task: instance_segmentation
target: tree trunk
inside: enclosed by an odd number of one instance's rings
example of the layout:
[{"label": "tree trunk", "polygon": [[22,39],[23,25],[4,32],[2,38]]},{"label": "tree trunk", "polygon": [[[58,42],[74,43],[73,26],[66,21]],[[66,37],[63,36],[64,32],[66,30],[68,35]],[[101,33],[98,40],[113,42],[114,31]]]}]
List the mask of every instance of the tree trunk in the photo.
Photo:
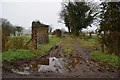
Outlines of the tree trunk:
[{"label": "tree trunk", "polygon": [[92,38],[92,33],[90,31],[89,35],[90,33],[90,38]]},{"label": "tree trunk", "polygon": [[70,32],[71,28],[68,26],[68,30],[70,34]]},{"label": "tree trunk", "polygon": [[74,36],[79,36],[79,30],[74,30]]}]

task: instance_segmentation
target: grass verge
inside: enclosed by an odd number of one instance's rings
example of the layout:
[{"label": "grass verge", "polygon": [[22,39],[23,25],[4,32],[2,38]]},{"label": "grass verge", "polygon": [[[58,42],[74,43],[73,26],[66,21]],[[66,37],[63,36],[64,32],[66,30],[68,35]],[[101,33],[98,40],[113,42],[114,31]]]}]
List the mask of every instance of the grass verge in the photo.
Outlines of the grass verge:
[{"label": "grass verge", "polygon": [[73,51],[74,50],[73,46],[72,42],[73,44],[73,38],[69,35],[65,35],[65,37],[62,44],[61,43],[62,47],[63,45],[64,51],[67,55],[68,59],[70,56],[70,55]]},{"label": "grass verge", "polygon": [[[91,51],[90,55],[92,58],[93,59],[99,62],[100,63],[104,63],[104,62],[112,66],[120,66],[120,61],[119,63],[120,57],[112,55],[108,53],[107,52],[107,51],[104,52],[106,53],[102,53],[101,50],[100,44],[98,40],[96,35],[93,35],[95,36],[91,36],[93,37],[89,39],[82,39],[84,38],[80,39],[78,38],[79,41],[82,48],[83,47],[87,48]],[[106,50],[106,48],[104,49]]]},{"label": "grass verge", "polygon": [[105,62],[110,65],[115,66],[120,66],[120,61],[119,63],[120,57],[107,54],[103,53],[100,51],[94,51],[92,52],[91,52],[90,56],[95,60],[99,61],[101,63]]},{"label": "grass verge", "polygon": [[14,61],[20,59],[25,59],[26,58],[27,59],[35,57],[35,54],[32,52],[28,50],[19,49],[17,50],[9,50],[5,52],[2,53],[2,60],[5,60],[9,62]]},{"label": "grass verge", "polygon": [[94,38],[87,39],[81,38],[83,39],[77,38],[77,39],[79,42],[81,47],[86,48],[87,48],[91,51],[96,50],[100,50],[100,45],[98,41],[98,39],[93,37]]},{"label": "grass verge", "polygon": [[40,44],[38,45],[38,49],[34,51],[36,52],[34,53],[41,54],[45,54],[47,52],[53,47],[60,44],[62,42],[62,38],[58,37],[57,37],[54,35],[49,35],[49,43],[44,44]]}]

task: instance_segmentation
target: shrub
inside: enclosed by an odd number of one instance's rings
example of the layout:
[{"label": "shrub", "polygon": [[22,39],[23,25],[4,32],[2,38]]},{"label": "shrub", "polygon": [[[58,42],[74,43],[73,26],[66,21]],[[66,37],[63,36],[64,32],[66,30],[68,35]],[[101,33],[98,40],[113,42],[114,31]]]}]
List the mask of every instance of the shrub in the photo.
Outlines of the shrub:
[{"label": "shrub", "polygon": [[24,49],[24,42],[22,37],[13,37],[11,38],[10,36],[5,44],[5,48],[6,52],[7,50],[15,48],[16,49]]},{"label": "shrub", "polygon": [[104,34],[106,35],[102,35],[101,42],[101,43],[105,45],[105,46],[108,50],[108,53],[116,55],[118,55],[118,48],[119,44],[118,46],[119,42],[118,43],[119,34],[116,32],[111,32],[109,33]]},{"label": "shrub", "polygon": [[56,29],[53,33],[58,37],[61,37],[62,35],[62,33],[60,29]]}]

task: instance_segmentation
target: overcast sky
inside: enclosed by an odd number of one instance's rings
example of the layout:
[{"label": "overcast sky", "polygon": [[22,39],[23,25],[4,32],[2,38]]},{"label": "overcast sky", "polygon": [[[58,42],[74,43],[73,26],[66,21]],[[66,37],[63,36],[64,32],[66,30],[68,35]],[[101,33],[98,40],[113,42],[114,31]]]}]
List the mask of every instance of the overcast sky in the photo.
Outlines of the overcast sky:
[{"label": "overcast sky", "polygon": [[[45,24],[52,25],[53,28],[55,29],[60,28],[58,29],[65,28],[67,31],[67,28],[63,25],[65,24],[58,23],[59,17],[59,13],[61,9],[61,4],[62,0],[1,0],[0,3],[0,16],[3,16],[1,17],[9,20],[7,21],[9,21],[14,25],[19,25],[27,29],[30,29],[31,25],[33,20],[39,20]],[[93,28],[89,28],[88,30],[95,30],[96,27],[94,26]]]}]

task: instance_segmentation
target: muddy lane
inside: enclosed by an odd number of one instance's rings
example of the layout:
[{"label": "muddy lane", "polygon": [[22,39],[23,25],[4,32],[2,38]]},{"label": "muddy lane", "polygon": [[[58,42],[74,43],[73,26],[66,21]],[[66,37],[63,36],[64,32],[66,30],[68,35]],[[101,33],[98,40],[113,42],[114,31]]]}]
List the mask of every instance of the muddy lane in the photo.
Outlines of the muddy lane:
[{"label": "muddy lane", "polygon": [[[3,71],[3,75],[2,73],[3,78],[37,78],[57,78],[74,78],[72,77],[81,78],[117,78],[118,76],[118,72],[116,67],[116,69],[111,66],[104,64],[98,64],[96,61],[92,60],[90,56],[89,55],[90,52],[87,49],[80,47],[77,40],[75,40],[73,41],[74,49],[72,53],[71,53],[69,58],[67,57],[64,51],[64,49],[61,45],[53,47],[46,56],[43,56],[39,59],[24,60],[20,60],[16,62],[8,64],[8,62],[4,62]],[[59,54],[60,53],[62,54]]]}]

